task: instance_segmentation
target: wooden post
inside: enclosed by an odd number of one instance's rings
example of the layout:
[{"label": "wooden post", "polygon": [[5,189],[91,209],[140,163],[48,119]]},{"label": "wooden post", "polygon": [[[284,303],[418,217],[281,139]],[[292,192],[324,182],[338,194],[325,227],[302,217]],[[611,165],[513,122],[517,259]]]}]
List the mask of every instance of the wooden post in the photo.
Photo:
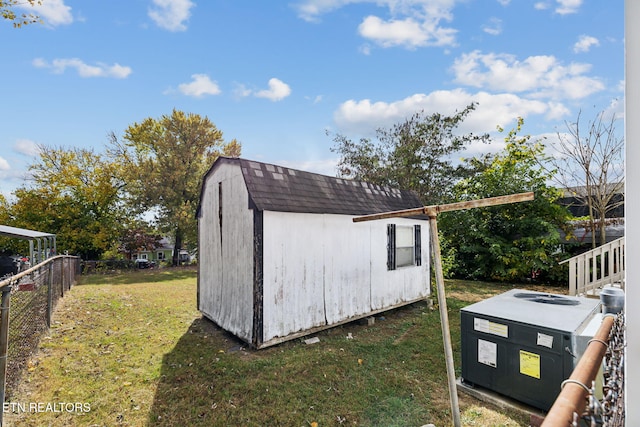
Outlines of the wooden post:
[{"label": "wooden post", "polygon": [[434,262],[438,301],[444,347],[450,400],[451,404],[452,416],[455,427],[461,427],[461,421],[456,384],[454,361],[450,332],[447,304],[445,295],[444,278],[442,267],[441,255],[437,223],[437,216],[429,216],[430,230],[431,234],[430,238],[433,246],[432,251],[434,258]]},{"label": "wooden post", "polygon": [[357,222],[398,217],[408,217],[422,215],[428,215],[430,220],[431,241],[433,246],[432,251],[434,258],[434,265],[443,339],[446,362],[452,416],[455,427],[461,427],[461,420],[457,393],[453,354],[444,285],[444,278],[442,268],[441,255],[437,224],[437,215],[442,212],[468,209],[529,201],[534,199],[534,192],[516,194],[441,205],[426,206],[418,208],[362,216],[353,218],[353,222]]}]

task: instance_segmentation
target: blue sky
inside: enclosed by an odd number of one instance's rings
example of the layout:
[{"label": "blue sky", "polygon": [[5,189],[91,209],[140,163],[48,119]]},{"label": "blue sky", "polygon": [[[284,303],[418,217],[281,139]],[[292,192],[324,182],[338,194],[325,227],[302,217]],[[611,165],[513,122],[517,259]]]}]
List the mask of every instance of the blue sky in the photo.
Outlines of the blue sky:
[{"label": "blue sky", "polygon": [[7,197],[21,185],[40,144],[56,147],[92,147],[98,152],[104,151],[109,131],[120,135],[133,123],[171,113],[174,108],[208,117],[223,132],[225,140],[237,139],[243,144],[242,157],[334,175],[337,158],[327,131],[352,137],[371,136],[377,127],[388,127],[417,112],[452,114],[475,100],[480,105],[464,122],[463,132],[492,132],[497,142],[491,147],[471,147],[465,156],[499,148],[502,136],[494,132],[497,124],[511,130],[519,116],[525,119],[523,134],[552,137],[582,110],[585,119],[604,109],[622,115],[624,90],[624,1],[590,0],[311,0],[275,1],[253,0],[45,0],[34,10],[45,22],[14,29],[9,22],[0,22],[2,49],[0,88],[0,192]]}]

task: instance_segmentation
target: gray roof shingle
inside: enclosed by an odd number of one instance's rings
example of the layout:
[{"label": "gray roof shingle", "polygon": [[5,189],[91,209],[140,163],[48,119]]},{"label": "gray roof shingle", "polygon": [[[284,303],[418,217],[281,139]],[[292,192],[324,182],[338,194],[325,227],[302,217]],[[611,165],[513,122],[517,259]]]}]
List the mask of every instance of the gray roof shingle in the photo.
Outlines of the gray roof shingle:
[{"label": "gray roof shingle", "polygon": [[362,215],[414,208],[423,206],[415,192],[395,189],[377,185],[318,174],[240,158],[219,157],[211,168],[207,175],[214,169],[219,162],[239,163],[251,199],[258,210],[305,213],[320,213],[354,215]]}]

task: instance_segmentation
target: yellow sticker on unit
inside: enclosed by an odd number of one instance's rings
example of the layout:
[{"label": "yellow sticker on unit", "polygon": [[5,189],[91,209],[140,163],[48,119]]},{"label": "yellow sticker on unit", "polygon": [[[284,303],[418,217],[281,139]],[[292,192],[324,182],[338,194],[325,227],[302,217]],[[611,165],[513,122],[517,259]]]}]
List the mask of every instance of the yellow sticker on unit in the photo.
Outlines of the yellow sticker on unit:
[{"label": "yellow sticker on unit", "polygon": [[520,351],[520,373],[526,375],[539,379],[540,379],[540,356],[541,355],[521,350]]}]

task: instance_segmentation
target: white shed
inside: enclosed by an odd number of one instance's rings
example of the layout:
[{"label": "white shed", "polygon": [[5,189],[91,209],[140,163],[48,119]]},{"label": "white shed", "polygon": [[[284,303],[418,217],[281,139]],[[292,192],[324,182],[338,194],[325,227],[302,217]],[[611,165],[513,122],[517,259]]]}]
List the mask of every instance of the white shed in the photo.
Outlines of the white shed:
[{"label": "white shed", "polygon": [[427,218],[394,218],[386,220],[353,223],[354,216],[413,208],[423,206],[415,193],[317,174],[244,159],[220,157],[204,177],[197,214],[199,239],[198,308],[203,315],[255,348],[265,347],[420,300],[430,295],[429,275],[429,230]]}]

